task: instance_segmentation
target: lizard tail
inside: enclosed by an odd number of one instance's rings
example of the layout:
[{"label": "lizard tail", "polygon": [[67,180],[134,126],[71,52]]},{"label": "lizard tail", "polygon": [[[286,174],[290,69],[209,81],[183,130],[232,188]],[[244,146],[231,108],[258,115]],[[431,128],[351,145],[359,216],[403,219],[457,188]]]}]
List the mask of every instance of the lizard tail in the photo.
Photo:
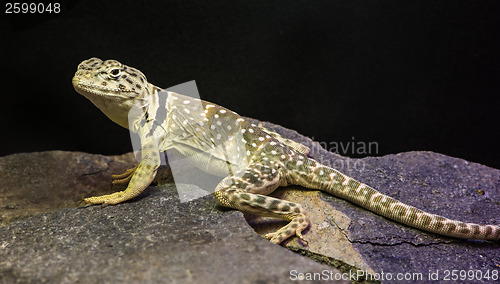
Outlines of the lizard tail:
[{"label": "lizard tail", "polygon": [[335,196],[349,201],[375,213],[390,219],[415,228],[434,233],[447,236],[467,239],[500,240],[500,226],[496,225],[483,225],[458,221],[434,214],[426,212],[397,200],[347,176],[336,170],[321,164],[313,160],[309,160],[299,172],[303,174],[293,174],[289,177],[290,183],[297,184],[309,188],[319,189]]}]

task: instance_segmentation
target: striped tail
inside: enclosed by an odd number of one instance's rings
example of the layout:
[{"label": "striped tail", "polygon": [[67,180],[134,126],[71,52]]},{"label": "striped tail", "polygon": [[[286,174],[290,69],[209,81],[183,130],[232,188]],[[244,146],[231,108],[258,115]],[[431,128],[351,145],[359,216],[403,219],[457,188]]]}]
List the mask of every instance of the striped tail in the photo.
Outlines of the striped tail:
[{"label": "striped tail", "polygon": [[[401,202],[349,177],[336,170],[321,164],[313,160],[309,160],[309,162],[304,164],[304,168],[300,169],[301,174],[292,171],[289,178],[291,183],[300,185],[308,188],[319,189],[335,196],[349,201],[375,213],[406,225],[426,231],[447,236],[468,239],[495,240],[500,240],[500,226],[496,225],[481,225],[473,223],[462,222],[426,212],[414,207]],[[302,174],[307,172],[307,178]]]}]

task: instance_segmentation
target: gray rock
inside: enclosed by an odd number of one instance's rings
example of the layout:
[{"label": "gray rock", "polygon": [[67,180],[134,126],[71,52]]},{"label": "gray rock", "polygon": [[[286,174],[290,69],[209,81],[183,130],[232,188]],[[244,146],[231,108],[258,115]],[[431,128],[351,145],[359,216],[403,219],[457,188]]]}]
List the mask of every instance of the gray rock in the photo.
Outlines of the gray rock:
[{"label": "gray rock", "polygon": [[150,187],[136,199],[119,205],[106,207],[94,206],[60,209],[66,207],[76,207],[84,196],[113,192],[123,188],[110,185],[110,176],[133,166],[135,162],[131,154],[113,157],[57,151],[51,152],[19,154],[0,158],[1,176],[1,189],[0,212],[6,225],[0,228],[0,283],[212,283],[287,283],[296,276],[327,275],[341,272],[333,267],[321,264],[269,242],[255,233],[239,212],[219,207],[212,196],[181,204],[174,185],[169,183],[168,168],[164,168],[156,182],[164,185]]},{"label": "gray rock", "polygon": [[151,187],[143,194],[134,200],[121,205],[102,208],[98,206],[64,209],[40,215],[8,225],[0,229],[0,277],[3,283],[125,283],[288,283],[291,276],[290,271],[308,272],[339,271],[318,263],[275,245],[257,235],[246,223],[239,212],[217,209],[215,200],[210,196],[187,203],[180,203],[174,186]]},{"label": "gray rock", "polygon": [[49,152],[21,153],[0,158],[0,227],[13,221],[23,219],[40,213],[49,212],[62,208],[77,207],[83,198],[90,195],[109,193],[115,191],[121,187],[111,187],[111,175],[123,172],[134,165],[135,160],[132,153],[120,156],[109,156],[95,155],[77,152],[51,151]]}]

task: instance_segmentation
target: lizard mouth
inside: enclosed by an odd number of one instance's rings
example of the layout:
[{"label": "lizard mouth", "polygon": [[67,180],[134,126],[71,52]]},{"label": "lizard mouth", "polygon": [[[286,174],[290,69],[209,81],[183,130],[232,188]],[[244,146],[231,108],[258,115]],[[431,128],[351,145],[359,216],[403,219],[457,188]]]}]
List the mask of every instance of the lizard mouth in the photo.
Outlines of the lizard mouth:
[{"label": "lizard mouth", "polygon": [[111,88],[94,84],[90,84],[79,78],[76,75],[72,80],[72,84],[77,92],[86,97],[88,96],[86,95],[95,96],[105,97],[126,98],[130,96],[126,95],[133,92],[129,90],[123,90],[116,88]]}]

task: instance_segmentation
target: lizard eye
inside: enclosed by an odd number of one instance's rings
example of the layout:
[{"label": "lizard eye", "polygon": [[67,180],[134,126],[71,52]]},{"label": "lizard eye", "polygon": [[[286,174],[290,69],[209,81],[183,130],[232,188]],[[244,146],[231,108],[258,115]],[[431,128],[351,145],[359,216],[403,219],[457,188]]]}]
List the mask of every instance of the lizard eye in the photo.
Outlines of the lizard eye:
[{"label": "lizard eye", "polygon": [[111,75],[116,78],[117,77],[119,76],[120,72],[120,70],[116,68],[115,69],[111,69],[110,72]]}]

